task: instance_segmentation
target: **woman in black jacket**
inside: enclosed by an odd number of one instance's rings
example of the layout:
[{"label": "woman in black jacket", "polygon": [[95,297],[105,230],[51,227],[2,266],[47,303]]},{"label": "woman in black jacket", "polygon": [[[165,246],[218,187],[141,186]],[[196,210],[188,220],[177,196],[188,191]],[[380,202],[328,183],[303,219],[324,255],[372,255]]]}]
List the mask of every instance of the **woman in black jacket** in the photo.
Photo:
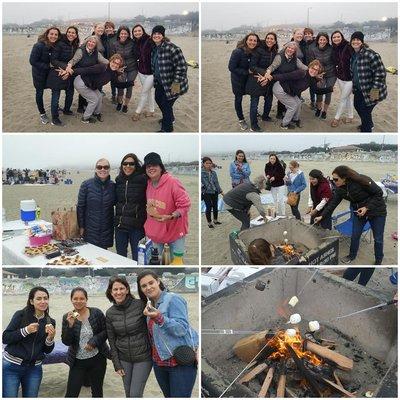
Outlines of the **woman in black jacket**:
[{"label": "woman in black jacket", "polygon": [[369,177],[358,173],[349,167],[341,165],[335,168],[332,173],[332,179],[337,187],[334,193],[334,197],[327,205],[320,216],[314,219],[315,222],[319,222],[323,219],[331,216],[335,208],[340,204],[343,199],[350,201],[353,226],[349,256],[348,255],[341,259],[342,263],[350,264],[356,258],[358,251],[360,240],[365,224],[369,222],[373,233],[374,243],[375,265],[381,265],[384,256],[383,251],[384,230],[387,212],[386,206],[381,188]]},{"label": "woman in black jacket", "polygon": [[114,215],[115,193],[115,183],[110,180],[110,165],[107,159],[101,159],[96,162],[94,178],[88,179],[82,183],[79,191],[77,207],[77,215],[80,234],[87,242],[99,247],[106,249],[113,246],[113,231]]},{"label": "woman in black jacket", "polygon": [[105,317],[102,311],[97,308],[87,307],[88,294],[84,288],[78,287],[71,290],[70,298],[74,309],[63,315],[62,324],[62,342],[69,347],[66,361],[70,368],[69,372],[67,388],[65,397],[79,397],[81,388],[84,383],[85,378],[89,378],[91,387],[92,397],[98,398],[103,397],[103,384],[107,363],[107,357],[109,357],[109,349],[106,343],[107,337]]},{"label": "woman in black jacket", "polygon": [[131,293],[129,285],[125,278],[119,277],[112,277],[109,281],[106,296],[113,304],[106,312],[106,319],[107,335],[111,350],[111,355],[116,373],[122,377],[126,396],[136,398],[143,397],[144,389],[149,375],[152,368],[151,351],[148,335],[146,320],[143,314],[146,303],[140,299],[136,299]]},{"label": "woman in black jacket", "polygon": [[63,126],[63,124],[59,118],[59,101],[61,90],[65,90],[65,105],[63,109],[63,115],[73,115],[72,111],[70,110],[73,100],[74,90],[73,79],[67,75],[64,79],[57,70],[60,68],[65,69],[69,61],[71,60],[79,46],[79,40],[78,29],[73,26],[68,27],[66,32],[57,43],[54,48],[50,58],[52,67],[47,78],[47,86],[52,90],[51,103],[52,125]]},{"label": "woman in black jacket", "polygon": [[232,90],[235,97],[234,104],[236,113],[239,120],[239,123],[241,130],[247,130],[248,126],[243,113],[242,102],[249,73],[249,68],[252,54],[255,49],[260,43],[260,39],[258,35],[254,33],[250,33],[245,36],[245,38],[238,42],[236,49],[232,53],[229,61],[228,68],[231,73],[231,80]]},{"label": "woman in black jacket", "polygon": [[[111,21],[106,21],[104,25],[105,29],[104,38],[104,49],[105,47],[104,55],[106,59],[110,58],[112,54],[112,49],[114,45],[114,44],[117,40],[117,35],[115,29],[115,24]],[[116,98],[117,90],[114,84],[112,82],[110,83],[112,96],[111,98],[112,104],[116,104],[117,102]]]},{"label": "woman in black jacket", "polygon": [[259,132],[261,129],[258,124],[257,113],[258,115],[258,106],[260,97],[264,96],[264,106],[263,113],[261,117],[262,121],[271,121],[269,115],[272,105],[273,96],[272,91],[272,85],[268,85],[262,86],[257,77],[259,74],[264,75],[267,69],[273,61],[278,51],[277,35],[273,32],[266,33],[265,41],[259,45],[252,53],[249,67],[250,73],[247,81],[246,90],[246,94],[250,94],[251,98],[250,103],[250,111],[251,131]]},{"label": "woman in black jacket", "polygon": [[7,398],[17,398],[20,385],[22,389],[22,397],[26,397],[37,398],[42,378],[42,363],[46,355],[54,350],[54,346],[55,326],[56,326],[55,320],[49,316],[49,293],[45,288],[37,286],[30,290],[26,307],[16,312],[7,327],[3,332],[2,341],[6,346],[3,353],[2,384],[3,388],[2,397]]},{"label": "woman in black jacket", "polygon": [[137,261],[138,249],[137,250],[138,242],[145,236],[144,227],[144,223],[147,215],[146,208],[146,197],[147,177],[143,172],[141,162],[135,154],[129,153],[123,157],[120,166],[120,172],[116,179],[116,207],[115,230],[115,240],[117,253],[122,256],[127,257],[128,242],[131,247],[132,258]]},{"label": "woman in black jacket", "polygon": [[47,124],[49,121],[44,106],[43,98],[44,90],[46,87],[47,76],[50,70],[50,59],[54,46],[61,36],[61,33],[59,29],[55,27],[49,27],[43,34],[39,36],[37,43],[33,47],[31,52],[29,61],[32,66],[32,71],[33,83],[36,90],[36,102],[42,124]]}]

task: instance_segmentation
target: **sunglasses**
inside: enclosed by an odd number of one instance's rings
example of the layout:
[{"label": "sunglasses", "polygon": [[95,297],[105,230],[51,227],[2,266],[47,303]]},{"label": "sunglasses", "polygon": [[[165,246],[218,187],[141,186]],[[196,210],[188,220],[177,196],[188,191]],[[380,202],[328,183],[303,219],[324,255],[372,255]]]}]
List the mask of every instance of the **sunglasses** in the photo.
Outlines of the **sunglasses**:
[{"label": "sunglasses", "polygon": [[128,166],[132,167],[136,165],[135,164],[134,162],[123,162],[122,165],[124,166]]},{"label": "sunglasses", "polygon": [[333,181],[336,182],[340,179],[338,178],[332,178]]},{"label": "sunglasses", "polygon": [[103,170],[101,169],[108,170],[110,169],[110,166],[108,165],[96,165],[96,169],[99,170]]}]

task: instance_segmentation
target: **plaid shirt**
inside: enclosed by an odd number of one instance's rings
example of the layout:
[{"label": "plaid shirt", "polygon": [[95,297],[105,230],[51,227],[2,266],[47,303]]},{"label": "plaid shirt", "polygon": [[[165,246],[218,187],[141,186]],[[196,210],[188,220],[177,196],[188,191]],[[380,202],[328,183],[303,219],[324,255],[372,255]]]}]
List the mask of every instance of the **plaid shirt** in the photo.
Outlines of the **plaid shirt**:
[{"label": "plaid shirt", "polygon": [[177,95],[172,95],[171,90],[171,86],[173,82],[180,83],[180,91],[179,95],[182,95],[188,91],[187,66],[184,56],[180,48],[168,41],[164,40],[160,46],[154,48],[152,52],[152,59],[151,63],[153,74],[156,70],[156,61],[158,64],[159,79],[161,79],[161,83],[168,99],[170,100],[179,96]]},{"label": "plaid shirt", "polygon": [[[354,69],[357,69],[359,87],[363,95],[367,107],[377,104],[377,102],[381,101],[387,97],[386,76],[386,72],[385,67],[379,54],[369,48],[363,46],[359,53],[353,54],[350,64],[352,77],[354,78],[355,73]],[[372,101],[369,96],[370,91],[373,87],[379,89],[379,99],[376,101]]]},{"label": "plaid shirt", "polygon": [[148,324],[148,329],[151,347],[152,357],[153,361],[157,366],[162,367],[174,367],[178,365],[174,357],[173,356],[170,358],[166,360],[162,360],[159,355],[153,339],[153,327],[155,323],[161,326],[164,322],[164,318],[162,314],[157,317],[157,318],[153,319],[149,319]]}]

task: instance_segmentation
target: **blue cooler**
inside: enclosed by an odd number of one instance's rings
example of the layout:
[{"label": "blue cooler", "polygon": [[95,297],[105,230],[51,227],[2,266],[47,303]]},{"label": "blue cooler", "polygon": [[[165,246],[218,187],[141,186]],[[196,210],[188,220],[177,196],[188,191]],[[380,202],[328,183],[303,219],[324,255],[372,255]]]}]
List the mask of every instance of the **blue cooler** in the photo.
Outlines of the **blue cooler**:
[{"label": "blue cooler", "polygon": [[36,217],[36,204],[35,200],[31,199],[33,200],[22,200],[20,203],[20,217],[23,222],[35,221]]}]

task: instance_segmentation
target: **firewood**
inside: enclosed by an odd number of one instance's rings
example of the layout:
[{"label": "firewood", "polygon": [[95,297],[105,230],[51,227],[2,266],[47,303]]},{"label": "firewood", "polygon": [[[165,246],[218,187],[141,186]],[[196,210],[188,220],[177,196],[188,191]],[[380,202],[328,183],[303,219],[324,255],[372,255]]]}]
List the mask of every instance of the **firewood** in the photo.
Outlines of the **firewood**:
[{"label": "firewood", "polygon": [[274,372],[274,367],[270,367],[272,368],[269,368],[267,375],[264,381],[260,391],[258,395],[259,398],[263,398],[267,397],[267,393],[270,385],[272,381]]},{"label": "firewood", "polygon": [[266,335],[268,331],[266,330],[241,339],[234,344],[233,350],[237,357],[241,360],[247,363],[251,361],[260,351],[266,343]]},{"label": "firewood", "polygon": [[299,397],[293,392],[293,391],[286,387],[285,390],[288,395],[288,397],[295,398]]},{"label": "firewood", "polygon": [[344,389],[344,388],[337,384],[325,378],[322,378],[322,380],[332,387],[336,389],[337,391],[341,393],[346,397],[352,398],[357,397],[357,396]]},{"label": "firewood", "polygon": [[283,398],[284,397],[285,397],[286,376],[286,375],[284,374],[280,375],[279,377],[277,389],[277,397]]},{"label": "firewood", "polygon": [[325,347],[309,341],[307,340],[305,343],[305,349],[310,351],[316,354],[337,364],[338,367],[344,370],[351,370],[353,367],[353,360],[338,353],[334,351],[330,350]]},{"label": "firewood", "polygon": [[337,384],[341,387],[344,388],[338,376],[336,371],[333,371],[333,375]]},{"label": "firewood", "polygon": [[264,363],[257,365],[255,368],[250,371],[239,380],[239,383],[243,384],[248,382],[253,379],[256,375],[260,373],[268,367],[269,366],[265,363]]}]

